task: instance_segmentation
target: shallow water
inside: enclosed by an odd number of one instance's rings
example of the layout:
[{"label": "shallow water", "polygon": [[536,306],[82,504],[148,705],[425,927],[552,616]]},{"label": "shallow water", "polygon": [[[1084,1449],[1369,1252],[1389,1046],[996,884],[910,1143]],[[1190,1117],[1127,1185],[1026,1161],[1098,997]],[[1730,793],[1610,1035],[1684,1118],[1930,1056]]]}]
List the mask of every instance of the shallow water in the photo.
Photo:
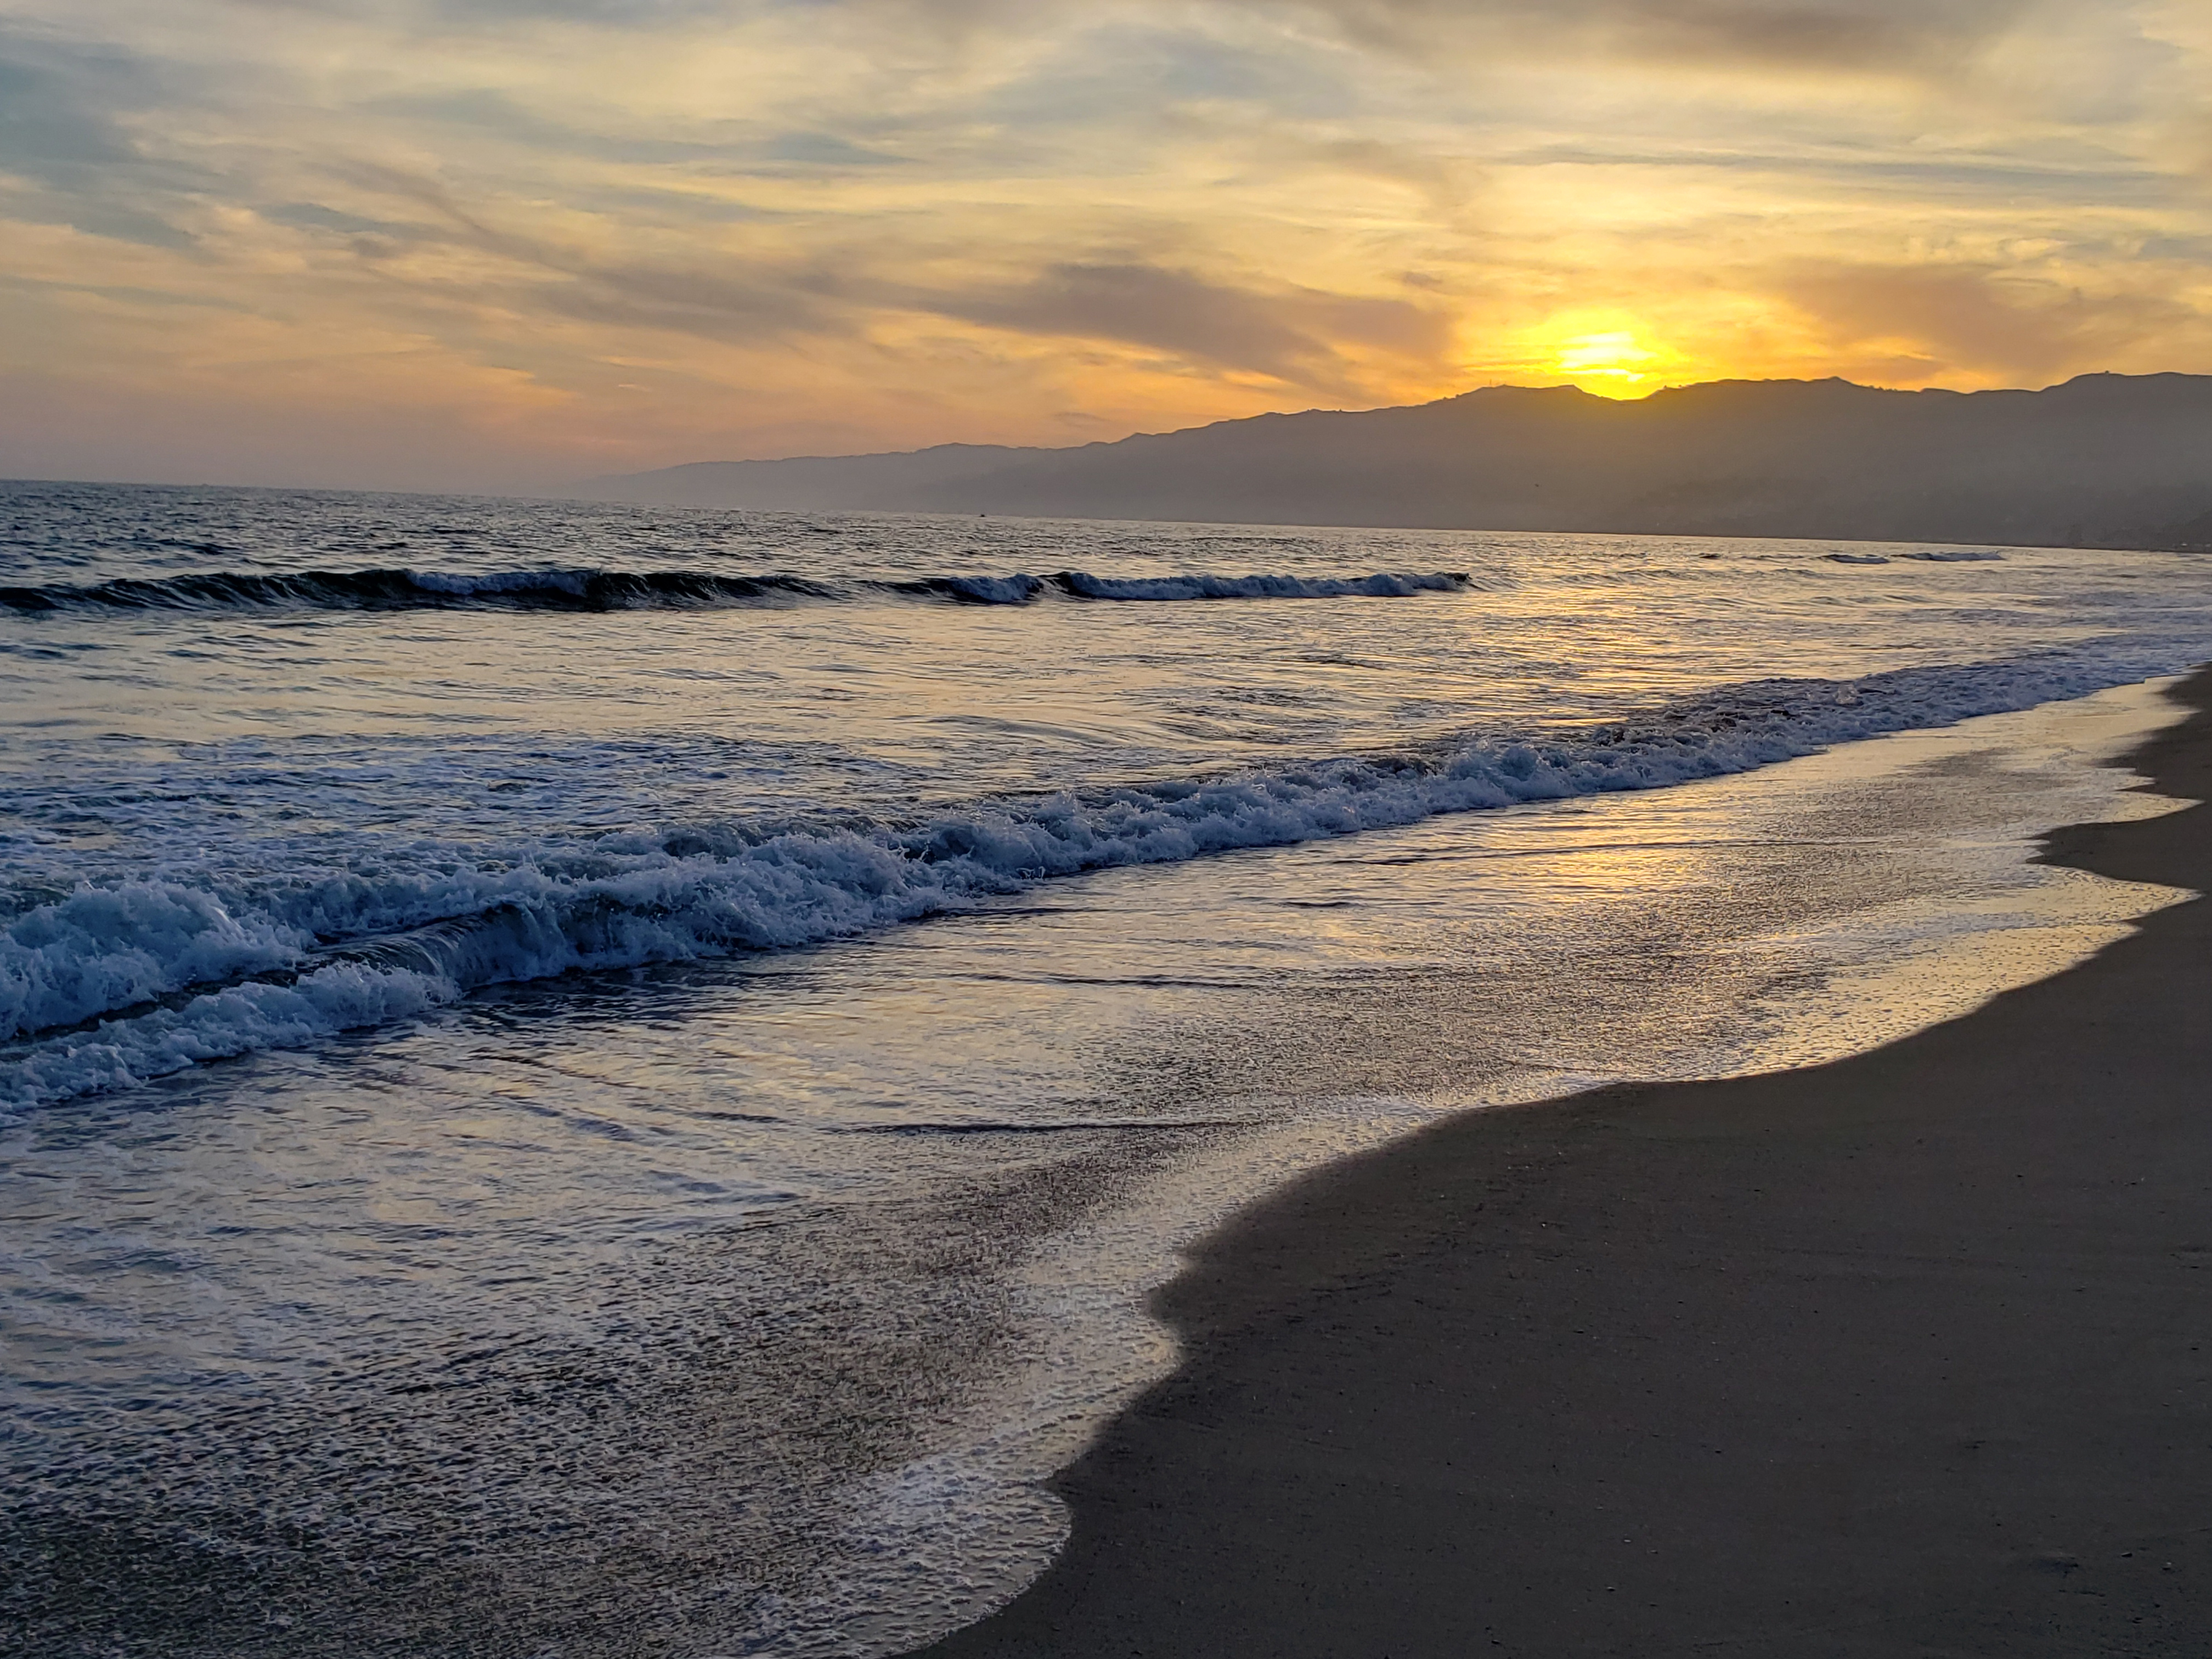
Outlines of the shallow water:
[{"label": "shallow water", "polygon": [[[2207,654],[2199,566],[2166,556],[2009,552],[2000,561],[1838,565],[1820,546],[859,520],[838,524],[495,505],[122,490],[17,506],[46,538],[6,579],[52,593],[139,571],[322,568],[400,530],[445,576],[530,567],[786,570],[841,597],[607,611],[237,606],[2,611],[16,1006],[92,1014],[18,1031],[13,1125],[0,1138],[0,1338],[7,1346],[5,1607],[44,1652],[884,1653],[1002,1598],[1049,1553],[1060,1518],[1033,1483],[1172,1354],[1140,1304],[1196,1231],[1291,1172],[1456,1107],[1537,1097],[1586,1079],[1704,1074],[1849,1053],[2078,957],[2169,896],[2026,864],[2038,828],[2148,807],[2100,758],[2166,715],[2154,693],[2130,690],[1789,760],[1826,742],[2135,681]],[[1380,571],[1466,573],[1450,587],[1326,597],[970,604],[852,589],[858,581],[1073,569],[1148,581],[1222,562],[1315,586]],[[334,963],[360,1000],[269,1018]]]}]

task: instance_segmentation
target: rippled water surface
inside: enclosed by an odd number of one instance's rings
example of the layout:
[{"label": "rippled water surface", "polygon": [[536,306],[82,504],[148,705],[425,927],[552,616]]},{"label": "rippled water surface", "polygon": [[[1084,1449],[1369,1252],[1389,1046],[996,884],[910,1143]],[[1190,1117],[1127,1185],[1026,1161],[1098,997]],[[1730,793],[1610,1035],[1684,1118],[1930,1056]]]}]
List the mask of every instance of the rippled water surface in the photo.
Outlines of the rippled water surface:
[{"label": "rippled water surface", "polygon": [[2039,827],[2147,806],[2102,760],[2167,714],[2140,682],[2212,655],[2212,571],[2179,555],[729,514],[458,500],[20,485],[0,489],[0,1623],[43,1654],[890,1653],[1007,1595],[1052,1549],[1060,1517],[1034,1482],[1171,1353],[1140,1304],[1193,1233],[1290,1172],[1455,1107],[1540,1097],[1581,1080],[1792,1064],[1877,1042],[2091,950],[2166,896],[2026,864]]}]

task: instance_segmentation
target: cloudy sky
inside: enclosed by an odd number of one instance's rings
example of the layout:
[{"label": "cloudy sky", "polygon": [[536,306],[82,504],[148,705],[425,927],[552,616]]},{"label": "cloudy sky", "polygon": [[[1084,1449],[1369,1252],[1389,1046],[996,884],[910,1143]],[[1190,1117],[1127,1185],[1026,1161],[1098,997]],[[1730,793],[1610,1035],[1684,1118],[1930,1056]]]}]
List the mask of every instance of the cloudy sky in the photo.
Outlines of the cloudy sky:
[{"label": "cloudy sky", "polygon": [[1843,376],[1888,386],[2041,386],[2087,369],[2212,371],[2212,0],[0,0],[0,475],[500,489],[694,459],[896,448],[948,441],[1066,444],[1265,410],[1413,402],[1495,381],[1577,384],[1619,396],[1712,376]]}]

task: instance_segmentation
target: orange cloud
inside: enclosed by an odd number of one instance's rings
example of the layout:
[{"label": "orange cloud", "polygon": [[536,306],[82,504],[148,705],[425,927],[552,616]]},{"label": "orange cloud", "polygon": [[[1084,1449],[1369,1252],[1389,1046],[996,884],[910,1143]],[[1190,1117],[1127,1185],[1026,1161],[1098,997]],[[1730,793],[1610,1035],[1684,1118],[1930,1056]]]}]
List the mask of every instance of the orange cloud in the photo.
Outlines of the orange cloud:
[{"label": "orange cloud", "polygon": [[2212,198],[2201,167],[2212,40],[2197,9],[2159,0],[1108,0],[1095,5],[855,0],[16,0],[0,31],[0,368],[27,399],[0,413],[0,471],[496,487],[686,459],[968,441],[1051,443],[1292,407],[1413,401],[1498,380],[1575,383],[1619,396],[1716,376],[1850,374],[1894,384],[2032,384],[2087,368],[2212,369]]}]

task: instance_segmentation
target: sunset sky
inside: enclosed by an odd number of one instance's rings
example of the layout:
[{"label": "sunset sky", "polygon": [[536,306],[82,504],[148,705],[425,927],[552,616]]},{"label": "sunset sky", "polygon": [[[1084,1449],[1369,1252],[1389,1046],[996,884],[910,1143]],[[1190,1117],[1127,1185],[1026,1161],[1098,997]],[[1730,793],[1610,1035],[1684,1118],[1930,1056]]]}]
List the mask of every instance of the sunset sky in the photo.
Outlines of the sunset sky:
[{"label": "sunset sky", "polygon": [[697,459],[897,448],[949,441],[1066,444],[1270,410],[1415,402],[1493,382],[1576,384],[1617,396],[1714,376],[1842,376],[1887,386],[2042,386],[2087,369],[2212,371],[2212,0],[0,0],[0,475],[499,489]]}]

